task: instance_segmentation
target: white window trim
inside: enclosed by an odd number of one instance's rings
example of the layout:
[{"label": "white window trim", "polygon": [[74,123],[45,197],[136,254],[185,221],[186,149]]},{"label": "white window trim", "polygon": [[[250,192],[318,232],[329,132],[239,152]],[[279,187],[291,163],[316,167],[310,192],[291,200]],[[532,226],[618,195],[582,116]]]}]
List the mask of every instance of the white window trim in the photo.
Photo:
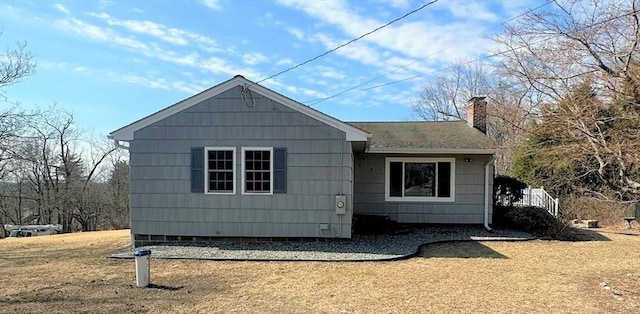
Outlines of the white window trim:
[{"label": "white window trim", "polygon": [[[274,162],[273,147],[242,147],[241,150],[242,157],[241,158],[242,163],[241,182],[241,187],[242,195],[273,195],[273,183],[274,185],[273,170]],[[248,192],[245,190],[246,186],[245,177],[246,172],[245,169],[245,164],[246,151],[270,151],[270,188],[269,192]]]},{"label": "white window trim", "polygon": [[[236,158],[237,158],[236,153],[236,147],[204,147],[204,160],[205,164],[204,171],[205,171],[204,180],[205,194],[216,195],[236,195],[236,188],[237,184],[236,179],[236,171],[237,167]],[[208,152],[210,151],[232,151],[233,159],[232,163],[233,171],[233,190],[229,192],[216,191],[210,192],[209,189],[209,167]]]},{"label": "white window trim", "polygon": [[[455,158],[427,158],[405,157],[387,157],[385,160],[385,201],[390,202],[455,202]],[[451,178],[450,187],[451,197],[413,197],[409,196],[395,197],[390,197],[390,185],[389,181],[390,175],[390,162],[401,162],[405,163],[410,162],[433,163],[442,162],[451,162]],[[403,172],[403,182],[404,180],[404,170]],[[436,186],[439,183],[435,182]]]}]

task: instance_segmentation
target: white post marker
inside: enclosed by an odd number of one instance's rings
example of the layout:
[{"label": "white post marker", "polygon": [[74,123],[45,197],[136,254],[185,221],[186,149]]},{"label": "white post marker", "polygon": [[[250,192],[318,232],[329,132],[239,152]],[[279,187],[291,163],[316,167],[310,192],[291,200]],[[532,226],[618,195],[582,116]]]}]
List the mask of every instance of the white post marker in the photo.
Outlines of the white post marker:
[{"label": "white post marker", "polygon": [[151,250],[142,248],[143,249],[137,249],[134,251],[136,274],[136,281],[137,287],[147,287],[150,283],[150,260]]}]

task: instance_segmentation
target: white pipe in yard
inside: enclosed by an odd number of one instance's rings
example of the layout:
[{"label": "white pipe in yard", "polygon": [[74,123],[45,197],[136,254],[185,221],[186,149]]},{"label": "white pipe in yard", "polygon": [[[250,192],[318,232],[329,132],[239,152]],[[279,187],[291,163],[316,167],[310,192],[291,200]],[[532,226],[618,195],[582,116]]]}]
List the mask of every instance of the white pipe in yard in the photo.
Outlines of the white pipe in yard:
[{"label": "white pipe in yard", "polygon": [[135,262],[136,278],[136,283],[137,287],[145,287],[149,286],[150,282],[150,260],[151,250],[142,248],[134,251]]},{"label": "white pipe in yard", "polygon": [[489,225],[489,198],[492,197],[492,192],[489,188],[489,182],[490,178],[489,176],[491,163],[492,165],[497,157],[492,156],[491,160],[485,164],[485,180],[484,185],[485,191],[484,189],[485,194],[484,207],[484,227],[487,231],[492,232],[493,230]]}]

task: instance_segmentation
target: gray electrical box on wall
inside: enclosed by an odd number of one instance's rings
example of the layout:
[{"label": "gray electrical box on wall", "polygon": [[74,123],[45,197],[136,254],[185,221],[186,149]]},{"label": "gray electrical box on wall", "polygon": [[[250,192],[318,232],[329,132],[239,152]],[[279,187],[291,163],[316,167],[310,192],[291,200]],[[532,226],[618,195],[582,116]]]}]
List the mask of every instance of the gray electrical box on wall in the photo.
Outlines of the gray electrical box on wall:
[{"label": "gray electrical box on wall", "polygon": [[339,215],[343,215],[346,214],[346,195],[336,195],[335,206],[335,213]]}]

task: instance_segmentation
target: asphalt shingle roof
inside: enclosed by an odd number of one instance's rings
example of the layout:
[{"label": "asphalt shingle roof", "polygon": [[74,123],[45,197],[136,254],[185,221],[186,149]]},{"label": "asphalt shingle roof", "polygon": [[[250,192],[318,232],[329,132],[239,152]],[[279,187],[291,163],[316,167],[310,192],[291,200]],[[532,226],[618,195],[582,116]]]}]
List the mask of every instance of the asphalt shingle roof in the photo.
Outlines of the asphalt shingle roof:
[{"label": "asphalt shingle roof", "polygon": [[370,148],[400,148],[405,149],[409,148],[422,149],[492,149],[497,146],[484,134],[480,131],[470,126],[464,121],[427,121],[423,122],[347,122],[351,125],[366,131],[372,134]]}]

